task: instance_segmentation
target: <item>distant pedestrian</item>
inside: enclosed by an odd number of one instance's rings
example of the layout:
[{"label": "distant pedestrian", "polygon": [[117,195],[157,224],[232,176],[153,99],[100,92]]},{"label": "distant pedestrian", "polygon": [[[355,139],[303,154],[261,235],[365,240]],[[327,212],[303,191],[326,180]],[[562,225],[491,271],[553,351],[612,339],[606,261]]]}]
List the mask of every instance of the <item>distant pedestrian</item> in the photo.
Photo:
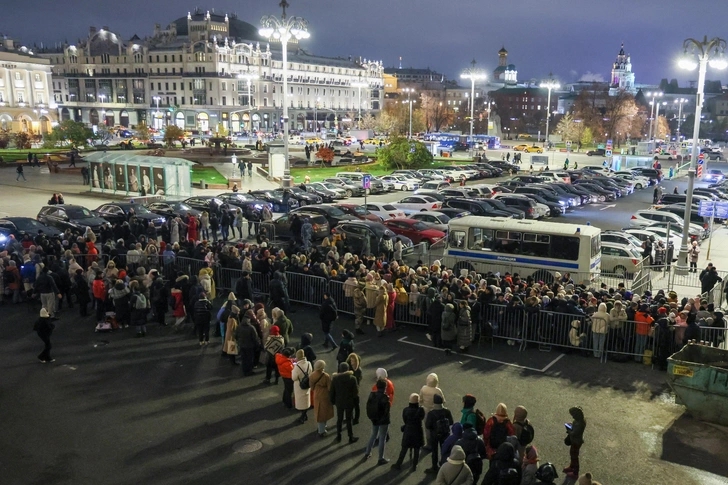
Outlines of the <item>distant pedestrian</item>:
[{"label": "distant pedestrian", "polygon": [[75,153],[72,151],[70,155],[70,158],[69,167],[74,167],[75,169]]},{"label": "distant pedestrian", "polygon": [[568,170],[569,166],[569,161],[568,156],[565,160],[564,165],[564,170]]},{"label": "distant pedestrian", "polygon": [[247,164],[248,172],[248,176],[251,177],[252,177],[252,168],[253,166],[252,161],[248,161]]},{"label": "distant pedestrian", "polygon": [[33,329],[44,343],[44,349],[38,356],[38,360],[42,363],[47,363],[56,361],[50,356],[50,351],[52,347],[50,338],[55,326],[52,322],[50,315],[46,309],[42,307],[39,318],[36,322]]},{"label": "distant pedestrian", "polygon": [[418,393],[412,393],[409,398],[408,406],[403,410],[402,417],[404,423],[403,430],[402,444],[398,460],[392,467],[400,470],[409,449],[413,451],[413,457],[410,470],[412,472],[416,471],[416,467],[419,460],[420,448],[424,446],[423,423],[425,416],[425,410],[420,406]]},{"label": "distant pedestrian", "polygon": [[16,170],[17,176],[16,175],[16,180],[17,182],[21,176],[25,182],[27,180],[24,175],[24,172],[23,165],[19,163],[17,166]]},{"label": "distant pedestrian", "polygon": [[[334,300],[330,296],[328,292],[323,293],[323,300],[321,304],[319,314],[321,322],[322,330],[324,334],[324,347],[327,348],[331,343],[332,350],[337,348],[336,342],[331,335],[331,331],[334,323],[338,318],[338,309]],[[345,361],[348,354],[342,359],[339,362]]]},{"label": "distant pedestrian", "polygon": [[90,183],[89,171],[87,167],[85,167],[85,166],[81,168],[81,173],[83,180],[83,184],[85,185],[89,185]]},{"label": "distant pedestrian", "polygon": [[563,471],[571,478],[575,478],[579,476],[579,459],[580,449],[584,442],[583,435],[587,424],[581,407],[576,406],[569,409],[569,413],[574,421],[566,424],[567,435],[564,441],[565,444],[570,447],[570,465]]},{"label": "distant pedestrian", "polygon": [[353,436],[352,421],[352,417],[358,396],[358,383],[347,363],[343,362],[339,365],[339,372],[333,376],[330,393],[330,401],[337,407],[337,433],[336,442],[340,443],[342,439],[342,427],[345,420],[349,439],[349,443],[355,443],[360,438]]}]

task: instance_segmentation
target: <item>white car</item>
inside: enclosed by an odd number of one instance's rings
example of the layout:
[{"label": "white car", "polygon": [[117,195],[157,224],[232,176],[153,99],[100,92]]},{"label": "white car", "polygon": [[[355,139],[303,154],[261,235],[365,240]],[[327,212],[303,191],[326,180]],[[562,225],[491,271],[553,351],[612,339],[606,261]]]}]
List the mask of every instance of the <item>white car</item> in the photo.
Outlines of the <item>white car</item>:
[{"label": "white car", "polygon": [[[658,241],[662,241],[664,244],[667,240],[667,232],[666,228],[651,227],[649,228],[642,228],[638,229],[634,228],[627,228],[624,232],[636,238],[641,242],[646,240],[651,236],[655,238]],[[681,244],[681,236],[671,229],[669,241],[677,251]]]},{"label": "white car", "polygon": [[366,206],[367,211],[382,218],[384,220],[395,218],[406,218],[405,212],[399,209],[391,204],[387,203],[367,203]]},{"label": "white car", "polygon": [[641,248],[642,241],[634,235],[629,233],[625,231],[602,231],[600,235],[600,239],[602,243],[612,243],[616,244],[627,245],[637,248]]},{"label": "white car", "polygon": [[685,220],[677,215],[669,212],[647,209],[636,211],[630,220],[630,226],[635,227],[644,227],[657,222],[661,222],[666,223],[668,222],[682,226]]},{"label": "white car", "polygon": [[538,177],[539,176],[547,178],[549,182],[562,182],[570,184],[571,182],[571,177],[568,172],[543,171],[538,173]]},{"label": "white car", "polygon": [[386,175],[381,177],[382,182],[388,182],[393,185],[395,190],[400,190],[404,191],[408,190],[413,191],[419,188],[417,182],[413,180],[404,178],[403,176],[390,175]]},{"label": "white car", "polygon": [[426,182],[418,189],[413,194],[425,194],[429,193],[436,192],[443,189],[449,188],[452,186],[450,184],[441,180],[431,180]]},{"label": "white car", "polygon": [[634,184],[635,189],[641,189],[645,188],[649,186],[649,179],[645,177],[636,174],[630,171],[620,171],[612,174],[611,176],[620,178],[628,181]]},{"label": "white car", "polygon": [[443,213],[431,211],[416,212],[408,217],[422,222],[434,229],[444,232],[448,232],[448,224],[450,217]]},{"label": "white car", "polygon": [[392,205],[408,214],[415,212],[417,212],[440,209],[442,206],[442,202],[432,197],[425,195],[411,195],[413,196],[406,197],[397,202],[393,203]]},{"label": "white car", "polygon": [[388,181],[385,180],[381,177],[372,176],[372,178],[379,180],[382,184],[383,185],[383,189],[385,192],[389,192],[395,190],[395,186],[392,182]]},{"label": "white car", "polygon": [[639,263],[643,258],[639,250],[629,245],[601,242],[601,270],[603,273],[624,275],[629,274],[634,274],[639,268]]}]

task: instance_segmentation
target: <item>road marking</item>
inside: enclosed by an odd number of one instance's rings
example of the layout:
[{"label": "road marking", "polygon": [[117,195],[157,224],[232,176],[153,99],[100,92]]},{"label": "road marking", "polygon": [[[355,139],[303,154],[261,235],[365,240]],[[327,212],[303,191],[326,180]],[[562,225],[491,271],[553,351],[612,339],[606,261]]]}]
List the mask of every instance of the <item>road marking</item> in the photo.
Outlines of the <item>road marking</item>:
[{"label": "road marking", "polygon": [[616,204],[611,204],[613,205],[608,205],[600,209],[601,211],[602,209],[602,211],[607,209],[616,207]]},{"label": "road marking", "polygon": [[361,345],[368,342],[372,340],[373,339],[365,339],[367,340],[358,341],[357,340],[356,345]]},{"label": "road marking", "polygon": [[562,358],[566,355],[562,353],[546,366],[540,371],[545,372]]},{"label": "road marking", "polygon": [[[499,364],[542,373],[544,372],[544,370],[520,365],[507,362],[499,361],[494,359],[490,359],[478,356],[469,354],[461,354],[465,357]],[[446,350],[433,347],[429,345],[422,344],[408,341],[406,335],[397,341],[400,342],[430,349],[444,352]]]}]

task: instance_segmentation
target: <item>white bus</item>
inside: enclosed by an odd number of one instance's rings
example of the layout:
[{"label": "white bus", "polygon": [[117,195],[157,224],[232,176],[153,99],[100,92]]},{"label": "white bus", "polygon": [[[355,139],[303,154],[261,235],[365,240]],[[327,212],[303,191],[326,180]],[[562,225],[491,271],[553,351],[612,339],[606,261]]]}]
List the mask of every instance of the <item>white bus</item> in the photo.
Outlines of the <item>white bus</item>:
[{"label": "white bus", "polygon": [[569,273],[575,283],[593,280],[599,276],[601,256],[600,229],[589,225],[584,225],[474,216],[459,217],[449,220],[448,244],[443,259],[443,264],[454,269],[456,275],[463,269],[484,273],[490,271],[518,273],[524,280],[528,275],[545,282],[552,282],[556,272]]}]

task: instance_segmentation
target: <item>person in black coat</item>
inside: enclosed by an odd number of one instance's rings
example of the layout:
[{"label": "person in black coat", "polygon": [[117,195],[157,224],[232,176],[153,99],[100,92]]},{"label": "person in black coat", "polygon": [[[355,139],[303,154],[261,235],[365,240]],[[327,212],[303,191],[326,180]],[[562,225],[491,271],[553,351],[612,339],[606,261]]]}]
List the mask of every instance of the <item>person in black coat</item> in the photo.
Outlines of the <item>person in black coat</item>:
[{"label": "person in black coat", "polygon": [[307,361],[310,362],[314,362],[318,359],[311,345],[314,336],[310,333],[304,333],[301,337],[301,341],[299,346],[298,346],[297,350],[303,350]]},{"label": "person in black coat", "polygon": [[442,348],[441,330],[442,322],[442,315],[445,308],[442,302],[441,296],[433,293],[436,293],[435,288],[428,288],[428,298],[432,292],[433,294],[432,301],[429,306],[428,311],[427,309],[428,332],[435,348]]},{"label": "person in black coat", "polygon": [[86,317],[88,314],[88,305],[91,301],[88,282],[84,274],[82,269],[77,269],[73,281],[72,290],[76,297],[77,303],[79,307],[81,317]]},{"label": "person in black coat", "polygon": [[238,325],[234,335],[236,339],[241,360],[242,371],[244,376],[249,376],[254,374],[253,370],[255,350],[261,346],[261,342],[255,329],[247,319],[242,319]]},{"label": "person in black coat", "polygon": [[454,444],[461,446],[466,456],[466,463],[470,468],[474,478],[474,483],[477,483],[483,469],[483,459],[487,457],[487,452],[485,444],[482,438],[480,438],[470,422],[466,422],[463,426],[463,432],[462,437]]},{"label": "person in black coat", "polygon": [[416,467],[419,459],[420,448],[424,446],[423,422],[425,418],[425,412],[419,403],[419,394],[413,392],[410,396],[408,406],[403,410],[402,417],[404,422],[403,431],[402,445],[399,457],[397,461],[392,467],[396,469],[401,469],[405,457],[409,449],[413,449],[414,454],[410,472],[416,471]]},{"label": "person in black coat", "polygon": [[237,296],[240,302],[246,299],[253,301],[253,289],[252,280],[248,271],[243,271],[235,286],[234,292]]},{"label": "person in black coat", "polygon": [[35,323],[34,330],[45,345],[43,351],[38,356],[39,361],[43,363],[47,363],[56,361],[51,357],[50,353],[52,346],[50,340],[51,335],[55,327],[51,320],[50,313],[43,307],[40,311],[39,319]]},{"label": "person in black coat", "polygon": [[332,377],[331,387],[329,396],[331,403],[335,405],[337,409],[337,435],[336,442],[339,443],[342,439],[342,427],[344,419],[346,420],[347,431],[349,438],[349,443],[355,443],[360,438],[353,436],[352,421],[352,415],[358,399],[358,383],[347,363],[343,362],[339,365],[339,372]]},{"label": "person in black coat", "polygon": [[193,311],[193,319],[200,346],[209,344],[209,332],[212,308],[212,303],[207,298],[207,294],[203,291],[199,293],[198,300],[194,302]]},{"label": "person in black coat", "polygon": [[[428,432],[432,434],[433,438],[433,443],[431,455],[432,464],[431,468],[426,470],[425,473],[432,474],[437,474],[439,470],[438,457],[438,452],[446,439],[449,435],[449,428],[454,422],[451,411],[443,406],[444,401],[441,395],[435,394],[433,398],[434,403],[434,407],[427,415],[425,421],[425,427]],[[448,426],[448,436],[443,436],[442,431],[437,430],[440,422],[447,422]]]},{"label": "person in black coat", "polygon": [[331,335],[333,324],[338,319],[338,310],[335,302],[330,296],[329,292],[325,292],[323,295],[323,300],[321,304],[319,314],[323,333],[325,338],[324,347],[327,349],[330,343],[334,350],[337,346]]},{"label": "person in black coat", "polygon": [[282,309],[285,313],[289,313],[289,298],[287,289],[281,277],[281,273],[278,271],[273,272],[273,278],[270,283],[269,288],[269,293],[273,308],[277,307]]},{"label": "person in black coat", "polygon": [[511,443],[506,442],[501,444],[498,448],[490,463],[490,467],[486,473],[483,481],[483,485],[497,485],[501,483],[502,477],[506,476],[510,478],[511,473],[513,476],[514,483],[521,483],[522,468],[515,457],[516,451]]},{"label": "person in black coat", "polygon": [[[372,432],[365,451],[365,459],[371,458],[371,452],[375,442],[378,440],[378,448],[379,454],[378,465],[382,465],[386,464],[390,461],[384,457],[384,451],[386,443],[387,432],[390,424],[390,406],[389,399],[385,393],[386,385],[386,381],[382,380],[377,380],[376,386],[377,390],[371,393],[367,403],[367,410],[368,416],[372,423]],[[370,413],[370,401],[375,404],[371,407],[373,412],[376,407],[376,413]]]}]

